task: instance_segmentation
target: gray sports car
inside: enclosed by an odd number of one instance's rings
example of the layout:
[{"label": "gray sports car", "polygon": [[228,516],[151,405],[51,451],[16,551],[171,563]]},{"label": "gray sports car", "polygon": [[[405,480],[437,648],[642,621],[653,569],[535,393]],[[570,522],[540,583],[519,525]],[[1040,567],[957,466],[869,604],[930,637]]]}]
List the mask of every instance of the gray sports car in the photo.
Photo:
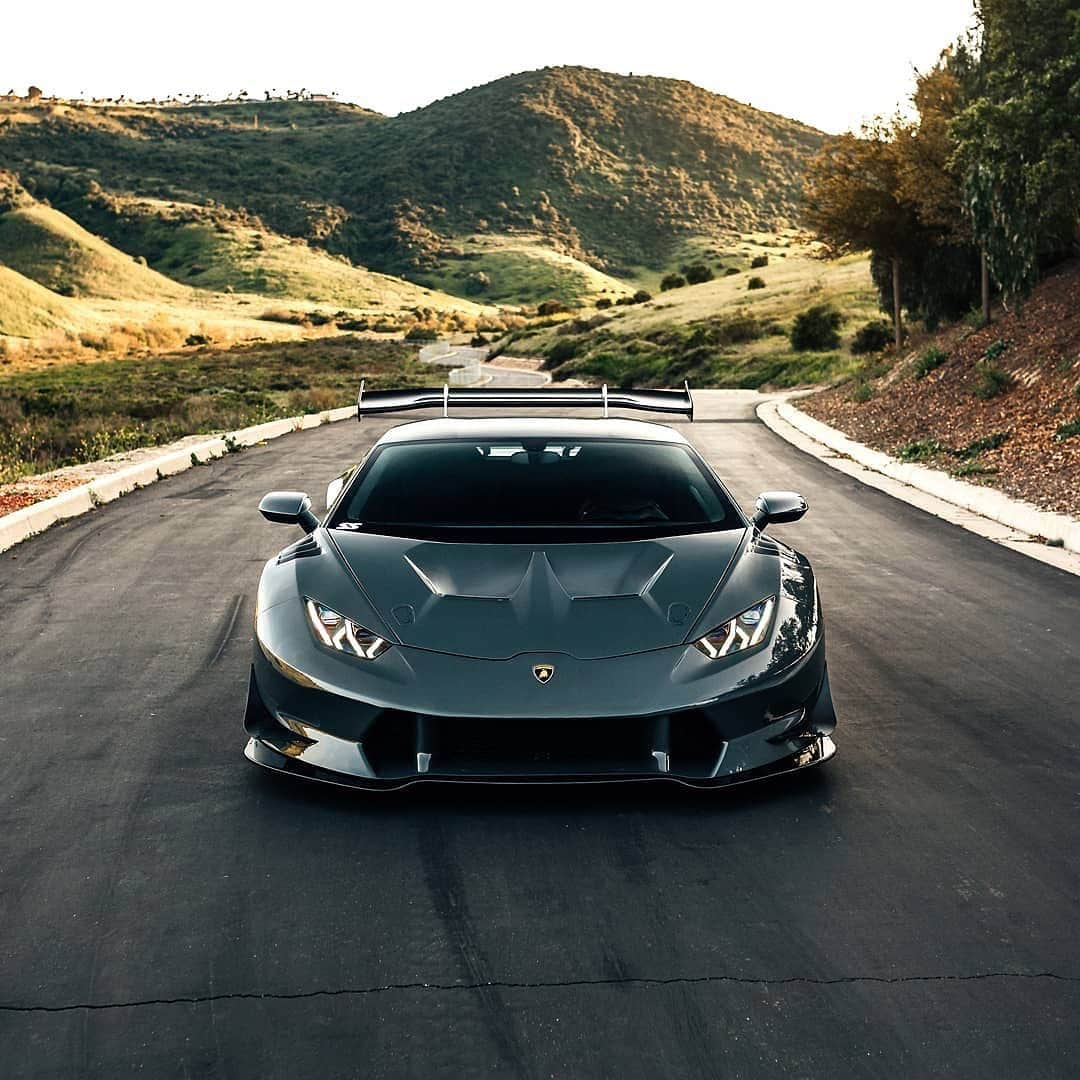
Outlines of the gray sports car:
[{"label": "gray sports car", "polygon": [[[691,391],[581,389],[442,390],[360,392],[358,417],[436,405],[444,417],[405,424],[382,435],[362,461],[331,484],[321,522],[302,492],[271,492],[259,506],[266,519],[299,525],[306,535],[266,563],[258,591],[255,645],[245,720],[248,758],[270,769],[337,784],[379,790],[425,781],[594,781],[665,779],[701,787],[732,784],[814,765],[832,757],[835,716],[827,675],[822,615],[813,573],[807,558],[763,532],[770,523],[797,521],[808,509],[800,495],[765,492],[748,519],[686,438],[668,426],[607,417],[611,407],[693,415]],[[597,418],[451,418],[450,408],[597,407]]]}]

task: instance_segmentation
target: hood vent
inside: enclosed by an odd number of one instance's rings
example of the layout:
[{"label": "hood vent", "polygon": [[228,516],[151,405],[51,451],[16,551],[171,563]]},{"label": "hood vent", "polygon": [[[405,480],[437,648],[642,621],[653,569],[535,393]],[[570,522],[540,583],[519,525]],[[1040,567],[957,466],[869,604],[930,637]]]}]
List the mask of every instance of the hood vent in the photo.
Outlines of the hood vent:
[{"label": "hood vent", "polygon": [[278,565],[298,559],[316,556],[322,554],[322,549],[313,536],[308,535],[281,551],[276,559]]}]

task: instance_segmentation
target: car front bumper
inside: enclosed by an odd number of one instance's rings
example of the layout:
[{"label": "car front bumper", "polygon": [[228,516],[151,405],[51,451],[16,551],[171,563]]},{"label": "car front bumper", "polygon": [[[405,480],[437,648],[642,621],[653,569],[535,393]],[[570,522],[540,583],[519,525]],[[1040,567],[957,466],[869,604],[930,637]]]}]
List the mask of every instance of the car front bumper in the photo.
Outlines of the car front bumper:
[{"label": "car front bumper", "polygon": [[[423,781],[507,783],[667,780],[700,787],[727,786],[820,764],[836,752],[830,736],[836,722],[829,686],[823,634],[806,656],[774,677],[758,679],[705,702],[681,701],[664,711],[645,692],[640,696],[647,707],[620,715],[570,715],[556,708],[547,716],[534,707],[520,714],[448,715],[441,711],[364,700],[316,685],[301,685],[256,645],[245,715],[248,759],[266,768],[319,781],[366,789],[392,789]],[[619,678],[621,660],[572,662],[563,657],[558,678],[588,679],[602,685]],[[509,662],[453,658],[459,680],[478,687],[505,678]]]}]

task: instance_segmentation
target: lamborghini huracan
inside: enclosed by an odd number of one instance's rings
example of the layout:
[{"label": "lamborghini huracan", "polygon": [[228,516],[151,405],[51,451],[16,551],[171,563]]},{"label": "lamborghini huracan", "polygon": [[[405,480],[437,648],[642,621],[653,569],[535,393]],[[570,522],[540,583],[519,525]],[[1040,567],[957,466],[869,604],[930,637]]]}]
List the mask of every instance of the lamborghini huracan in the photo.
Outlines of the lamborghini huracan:
[{"label": "lamborghini huracan", "polygon": [[[321,519],[306,494],[281,490],[264,496],[259,509],[269,521],[298,525],[305,534],[267,562],[258,589],[254,651],[245,716],[248,759],[272,770],[357,788],[386,789],[422,782],[674,781],[701,787],[730,785],[815,765],[833,756],[836,718],[829,686],[822,612],[813,572],[807,558],[765,532],[770,525],[797,521],[808,509],[799,494],[769,491],[747,516],[687,439],[670,426],[608,416],[611,407],[693,416],[690,388],[678,391],[585,389],[441,390],[360,391],[358,418],[434,406],[444,415],[395,427],[378,439],[363,460],[330,484]],[[597,417],[452,416],[451,409],[540,409],[596,407]]]}]

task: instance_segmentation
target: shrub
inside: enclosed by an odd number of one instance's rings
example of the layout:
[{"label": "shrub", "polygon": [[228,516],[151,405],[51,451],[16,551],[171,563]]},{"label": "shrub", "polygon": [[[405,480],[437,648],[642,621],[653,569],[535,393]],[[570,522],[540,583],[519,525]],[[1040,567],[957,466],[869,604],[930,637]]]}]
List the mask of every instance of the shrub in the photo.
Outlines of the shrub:
[{"label": "shrub", "polygon": [[415,325],[404,336],[405,340],[410,342],[417,341],[429,342],[438,340],[438,335],[437,331],[431,328]]},{"label": "shrub", "polygon": [[948,356],[947,352],[936,346],[930,346],[917,359],[915,365],[915,373],[917,378],[923,378],[944,363]]},{"label": "shrub", "polygon": [[769,264],[769,256],[766,254],[760,254],[752,258],[750,265],[752,269],[763,268]]},{"label": "shrub", "polygon": [[470,295],[475,295],[487,290],[490,285],[490,278],[483,270],[470,273],[466,278],[465,283],[465,292]]},{"label": "shrub", "polygon": [[897,457],[903,461],[922,461],[930,459],[949,450],[946,446],[937,440],[920,440],[902,446],[897,451]]},{"label": "shrub", "polygon": [[981,361],[976,367],[979,376],[974,391],[975,396],[983,400],[988,400],[1005,392],[1012,384],[1013,380],[1011,375],[1003,369],[987,361]]},{"label": "shrub", "polygon": [[714,275],[712,269],[705,264],[699,263],[687,266],[684,271],[686,282],[692,285],[707,282],[713,279]]},{"label": "shrub", "polygon": [[203,333],[191,333],[185,339],[184,344],[189,347],[210,345],[212,341],[211,337],[207,334]]},{"label": "shrub", "polygon": [[609,309],[612,305],[612,300],[607,297],[601,297],[596,300],[595,307],[600,310]]},{"label": "shrub", "polygon": [[758,276],[754,276],[749,279],[747,285],[748,290],[753,290],[762,289],[766,287],[764,279]]},{"label": "shrub", "polygon": [[1005,340],[999,339],[988,346],[984,354],[985,360],[991,363],[996,360],[1006,351],[1008,344]]},{"label": "shrub", "polygon": [[669,273],[663,277],[660,283],[660,288],[662,292],[683,287],[687,285],[687,279],[681,275],[676,273]]},{"label": "shrub", "polygon": [[566,312],[568,308],[561,300],[555,299],[549,299],[543,301],[537,305],[537,314],[542,317],[545,317]]},{"label": "shrub", "polygon": [[474,348],[478,348],[486,346],[490,343],[489,339],[483,333],[477,333],[470,339],[470,346]]},{"label": "shrub", "polygon": [[727,267],[724,271],[724,276],[731,276],[739,274],[740,270],[736,267]]},{"label": "shrub", "polygon": [[550,368],[572,359],[577,355],[578,343],[571,339],[564,338],[556,342],[548,349],[544,366]]},{"label": "shrub", "polygon": [[975,440],[956,453],[958,457],[967,458],[973,457],[985,451],[1000,448],[1009,438],[1009,432],[1001,432]]},{"label": "shrub", "polygon": [[301,312],[297,312],[286,309],[273,308],[275,309],[268,309],[258,316],[259,320],[298,325],[304,325],[307,321],[307,316]]},{"label": "shrub", "polygon": [[966,462],[951,470],[951,476],[961,478],[971,476],[993,475],[997,473],[998,469],[973,462]]},{"label": "shrub", "polygon": [[882,351],[893,341],[893,335],[891,326],[882,320],[871,320],[858,329],[855,334],[850,347],[852,353],[856,355]]},{"label": "shrub", "polygon": [[820,304],[812,307],[796,316],[790,335],[792,347],[797,350],[823,351],[835,348],[839,343],[839,329],[843,320],[842,314],[835,308],[827,304]]},{"label": "shrub", "polygon": [[1080,436],[1080,420],[1075,420],[1060,425],[1057,429],[1054,437],[1055,441],[1063,441],[1069,438]]},{"label": "shrub", "polygon": [[338,319],[336,324],[339,330],[354,332],[359,332],[368,330],[370,325],[367,319],[360,318],[347,318],[343,319]]},{"label": "shrub", "polygon": [[874,389],[868,382],[860,381],[856,386],[852,394],[852,400],[857,403],[864,403],[872,398],[874,394]]},{"label": "shrub", "polygon": [[633,295],[632,299],[633,303],[638,304],[645,303],[651,300],[652,298],[651,294],[645,290],[638,290]]}]

